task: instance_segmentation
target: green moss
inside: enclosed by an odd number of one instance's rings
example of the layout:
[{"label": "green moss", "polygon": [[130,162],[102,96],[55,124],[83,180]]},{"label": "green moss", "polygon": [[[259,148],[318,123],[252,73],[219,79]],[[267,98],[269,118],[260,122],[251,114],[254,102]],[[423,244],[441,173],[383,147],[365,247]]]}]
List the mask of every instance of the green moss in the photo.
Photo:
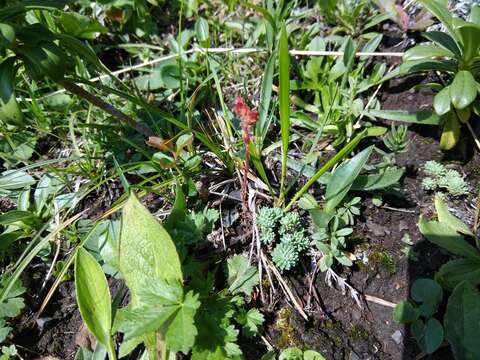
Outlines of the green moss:
[{"label": "green moss", "polygon": [[276,321],[274,326],[276,331],[280,332],[279,333],[277,341],[277,346],[282,349],[294,346],[301,348],[303,345],[296,330],[291,324],[290,319],[292,312],[289,308],[283,307],[278,313]]},{"label": "green moss", "polygon": [[370,267],[373,271],[381,272],[389,274],[391,276],[395,274],[397,269],[393,257],[384,251],[375,251],[370,253],[368,257],[369,261]]},{"label": "green moss", "polygon": [[367,340],[369,339],[369,335],[368,331],[363,328],[363,327],[359,325],[354,325],[356,326],[353,326],[349,333],[349,337],[351,340],[358,341],[362,341]]}]

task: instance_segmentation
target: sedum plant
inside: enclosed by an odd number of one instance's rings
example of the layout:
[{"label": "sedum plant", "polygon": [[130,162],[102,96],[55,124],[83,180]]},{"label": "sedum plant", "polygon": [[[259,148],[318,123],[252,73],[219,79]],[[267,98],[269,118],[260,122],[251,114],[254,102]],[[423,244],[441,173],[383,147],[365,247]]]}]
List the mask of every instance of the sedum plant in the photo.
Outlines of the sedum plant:
[{"label": "sedum plant", "polygon": [[308,249],[310,245],[310,241],[302,224],[298,212],[293,212],[283,213],[282,209],[278,208],[271,208],[263,207],[258,210],[256,219],[256,223],[260,231],[260,238],[263,243],[268,245],[272,245],[278,237],[279,241],[272,251],[272,260],[281,271],[286,271],[292,269],[297,263],[300,257],[301,253]]},{"label": "sedum plant", "polygon": [[468,194],[469,190],[467,184],[458,171],[451,169],[446,169],[445,166],[433,160],[425,162],[424,171],[427,176],[422,181],[422,186],[425,191],[434,191],[440,188],[444,189],[453,196],[459,196]]},{"label": "sedum plant", "polygon": [[408,146],[409,142],[408,138],[407,127],[403,125],[400,125],[397,127],[392,123],[390,132],[384,137],[383,141],[385,145],[388,149],[394,153],[403,153],[407,151]]}]

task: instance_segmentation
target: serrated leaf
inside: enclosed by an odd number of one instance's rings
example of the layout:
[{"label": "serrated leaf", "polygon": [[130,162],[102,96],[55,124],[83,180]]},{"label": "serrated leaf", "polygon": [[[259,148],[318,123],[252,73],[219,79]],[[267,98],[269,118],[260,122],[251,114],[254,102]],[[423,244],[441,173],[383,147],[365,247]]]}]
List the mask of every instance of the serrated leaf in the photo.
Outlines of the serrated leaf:
[{"label": "serrated leaf", "polygon": [[264,321],[264,317],[262,313],[257,309],[253,308],[248,311],[249,312],[244,311],[240,313],[237,319],[239,323],[243,326],[243,332],[245,336],[251,337],[255,336],[258,330],[258,326],[262,325]]},{"label": "serrated leaf", "polygon": [[229,287],[229,291],[233,294],[244,293],[245,295],[249,295],[253,292],[253,287],[257,285],[259,281],[256,267],[251,266],[247,257],[241,255],[237,255],[227,260],[228,279],[227,280]]},{"label": "serrated leaf", "polygon": [[480,358],[480,348],[478,345],[478,335],[480,332],[480,308],[478,305],[480,302],[480,293],[469,283],[465,280],[455,288],[449,299],[444,319],[445,332],[445,336],[451,345],[456,359],[474,360]]},{"label": "serrated leaf", "polygon": [[107,281],[101,267],[92,255],[87,250],[80,248],[76,254],[75,265],[75,285],[77,301],[81,316],[85,324],[98,341],[107,347],[111,360],[115,359],[115,352],[111,336],[112,319],[111,300],[110,293]]}]

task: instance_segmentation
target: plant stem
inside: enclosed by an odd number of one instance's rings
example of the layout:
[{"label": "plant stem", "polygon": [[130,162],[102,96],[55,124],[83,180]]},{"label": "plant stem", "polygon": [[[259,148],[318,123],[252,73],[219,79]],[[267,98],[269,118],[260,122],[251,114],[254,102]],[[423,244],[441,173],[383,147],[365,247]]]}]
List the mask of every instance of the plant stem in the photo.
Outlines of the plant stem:
[{"label": "plant stem", "polygon": [[145,126],[136,121],[131,117],[116,108],[112,105],[106,102],[100,98],[87,91],[81,87],[70,81],[65,80],[60,83],[65,89],[73,94],[78,96],[86,100],[95,106],[103,110],[138,132],[146,137],[153,135],[153,132]]}]

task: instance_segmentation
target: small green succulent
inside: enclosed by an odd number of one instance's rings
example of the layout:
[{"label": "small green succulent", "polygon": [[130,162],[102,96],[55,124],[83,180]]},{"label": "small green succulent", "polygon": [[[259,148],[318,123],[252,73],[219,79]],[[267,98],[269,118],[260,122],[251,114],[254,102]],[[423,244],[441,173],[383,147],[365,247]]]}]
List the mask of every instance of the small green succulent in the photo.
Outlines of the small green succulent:
[{"label": "small green succulent", "polygon": [[297,263],[299,258],[299,253],[295,246],[292,242],[288,241],[282,241],[276,246],[272,252],[272,258],[277,267],[283,272],[284,271],[292,269]]},{"label": "small green succulent", "polygon": [[284,213],[280,208],[268,208],[264,207],[259,209],[257,213],[256,222],[259,229],[261,242],[268,245],[273,245],[278,238],[279,242],[274,248],[272,252],[272,258],[277,267],[283,272],[292,268],[296,265],[301,254],[310,247],[310,240],[307,235],[306,231],[297,212],[292,212]]},{"label": "small green succulent", "polygon": [[459,196],[468,194],[468,185],[459,172],[452,169],[446,169],[444,165],[432,160],[425,163],[424,168],[424,173],[429,176],[422,180],[422,188],[427,191],[434,191],[440,188],[444,189],[453,196]]},{"label": "small green succulent", "polygon": [[281,225],[279,232],[281,234],[293,233],[294,232],[301,228],[301,224],[299,215],[295,212],[290,212],[286,214],[286,215],[282,217],[280,221]]},{"label": "small green succulent", "polygon": [[402,153],[407,151],[408,145],[409,143],[407,130],[408,130],[407,126],[401,125],[397,127],[392,123],[391,127],[391,131],[386,135],[383,141],[386,147],[391,151],[395,153]]},{"label": "small green succulent", "polygon": [[441,177],[445,175],[446,170],[444,166],[436,161],[432,160],[428,161],[424,164],[424,171],[427,176],[434,177]]}]

